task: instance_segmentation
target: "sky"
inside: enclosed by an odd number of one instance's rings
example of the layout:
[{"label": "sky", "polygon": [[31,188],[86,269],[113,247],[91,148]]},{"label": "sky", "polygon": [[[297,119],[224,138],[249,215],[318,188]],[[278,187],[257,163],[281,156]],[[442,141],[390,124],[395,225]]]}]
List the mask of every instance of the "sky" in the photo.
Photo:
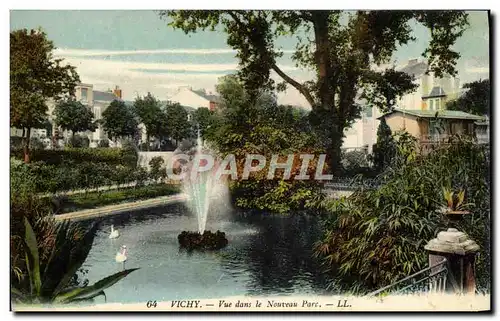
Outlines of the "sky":
[{"label": "sky", "polygon": [[[10,30],[41,27],[57,47],[55,54],[76,67],[82,82],[93,84],[95,90],[106,90],[118,86],[122,88],[124,100],[132,100],[138,95],[144,95],[148,92],[165,101],[181,86],[190,86],[194,89],[205,89],[213,92],[219,77],[232,73],[237,69],[238,61],[234,53],[226,43],[226,34],[218,31],[212,32],[208,31],[187,35],[182,31],[173,29],[152,10],[103,10],[99,11],[83,10],[60,11],[48,10],[12,10],[10,16]],[[470,26],[454,46],[461,56],[457,66],[461,83],[487,78],[489,73],[489,32],[487,12],[483,11],[469,12]],[[392,59],[400,65],[410,59],[419,57],[426,47],[430,38],[429,30],[416,24],[413,31],[417,41],[399,48]],[[291,58],[296,42],[295,37],[279,38],[276,44],[286,52],[278,62],[281,68],[298,81],[305,81],[311,79],[310,72],[296,68]],[[291,88],[278,96],[279,103],[308,106],[305,100],[295,89]],[[276,80],[281,79],[275,75]]]}]

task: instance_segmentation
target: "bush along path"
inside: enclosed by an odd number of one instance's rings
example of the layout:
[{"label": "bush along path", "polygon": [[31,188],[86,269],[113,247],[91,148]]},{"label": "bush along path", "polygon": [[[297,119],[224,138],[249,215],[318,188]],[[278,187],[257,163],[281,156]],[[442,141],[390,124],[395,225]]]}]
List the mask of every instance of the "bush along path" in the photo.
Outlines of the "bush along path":
[{"label": "bush along path", "polygon": [[184,194],[178,193],[179,194],[159,197],[152,199],[143,200],[117,204],[79,211],[56,215],[55,218],[57,221],[70,219],[73,221],[85,220],[100,217],[122,213],[128,211],[148,208],[181,202],[187,200],[188,196]]},{"label": "bush along path", "polygon": [[170,184],[151,184],[145,186],[124,188],[104,191],[72,194],[70,195],[52,195],[42,198],[47,202],[51,203],[53,213],[60,214],[84,210],[98,208],[103,206],[114,205],[135,201],[151,199],[177,194],[180,192],[179,186]]},{"label": "bush along path", "polygon": [[116,190],[132,188],[140,188],[144,186],[156,185],[161,184],[172,185],[176,185],[170,181],[163,183],[158,183],[157,181],[149,180],[151,181],[141,182],[136,181],[129,183],[117,185],[118,184],[112,185],[102,186],[94,188],[82,189],[75,190],[59,191],[54,193],[48,192],[50,193],[39,193],[38,196],[42,198],[46,197],[50,197],[55,195],[58,196],[67,196],[79,194],[90,194],[94,193],[111,191]]}]

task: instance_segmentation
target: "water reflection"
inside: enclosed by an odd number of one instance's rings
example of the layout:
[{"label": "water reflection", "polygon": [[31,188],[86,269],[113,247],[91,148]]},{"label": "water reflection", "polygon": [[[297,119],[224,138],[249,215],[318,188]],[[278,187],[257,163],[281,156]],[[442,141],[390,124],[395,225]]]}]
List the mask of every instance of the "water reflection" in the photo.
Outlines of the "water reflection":
[{"label": "water reflection", "polygon": [[[197,219],[185,213],[189,213],[183,203],[122,214],[102,219],[100,229],[85,265],[90,270],[88,276],[91,283],[121,269],[121,265],[114,262],[114,255],[122,244],[127,245],[129,256],[126,268],[137,267],[141,268],[106,291],[109,302],[135,302],[151,300],[169,300],[199,298],[209,298],[240,295],[271,295],[323,293],[325,283],[320,274],[318,263],[312,259],[312,247],[319,235],[319,225],[314,217],[303,215],[294,215],[290,217],[263,214],[246,216],[234,211],[231,215],[212,220],[208,219],[207,229],[225,231],[229,241],[228,247],[218,252],[186,252],[179,249],[176,236],[183,230],[197,230]],[[120,231],[120,239],[108,239],[111,223]]]}]

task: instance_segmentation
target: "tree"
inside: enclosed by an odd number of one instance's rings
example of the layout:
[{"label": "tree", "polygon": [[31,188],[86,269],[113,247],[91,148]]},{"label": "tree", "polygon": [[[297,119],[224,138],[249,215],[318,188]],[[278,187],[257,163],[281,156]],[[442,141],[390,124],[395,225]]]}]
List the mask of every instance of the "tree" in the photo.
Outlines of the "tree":
[{"label": "tree", "polygon": [[200,132],[200,136],[205,140],[206,140],[210,130],[214,124],[216,120],[216,116],[214,111],[212,111],[205,107],[200,107],[193,112],[193,128],[195,132],[199,130]]},{"label": "tree", "polygon": [[[257,98],[259,89],[275,87],[270,75],[272,70],[284,80],[276,88],[283,91],[290,84],[303,95],[312,107],[311,122],[322,136],[323,143],[329,157],[330,169],[335,172],[339,169],[340,154],[344,130],[359,116],[360,106],[355,102],[360,92],[368,101],[386,110],[392,108],[396,98],[414,89],[411,77],[392,68],[382,71],[372,67],[390,61],[394,52],[398,47],[416,39],[412,34],[411,22],[416,21],[431,30],[431,39],[428,47],[422,55],[428,59],[430,69],[438,78],[444,74],[456,74],[455,65],[460,55],[451,49],[457,38],[461,36],[467,25],[467,14],[460,11],[363,11],[351,12],[318,10],[310,11],[256,11],[220,10],[214,11],[181,10],[177,11],[160,11],[160,17],[172,19],[169,25],[188,33],[209,29],[213,31],[220,25],[227,34],[227,44],[237,51],[240,64],[239,78],[243,80],[250,95]],[[283,54],[274,41],[280,36],[295,35],[298,41],[293,59],[299,67],[313,71],[316,75],[315,79],[301,83],[284,72],[277,64],[277,59]]]},{"label": "tree", "polygon": [[137,97],[134,103],[135,112],[138,116],[140,120],[144,125],[146,129],[146,133],[147,149],[149,152],[150,137],[152,136],[160,139],[162,135],[166,130],[165,125],[165,115],[162,111],[160,101],[155,98],[152,94],[148,92],[147,96],[141,97]]},{"label": "tree", "polygon": [[[276,97],[267,91],[261,90],[257,98],[252,100],[241,82],[233,74],[221,78],[217,86],[217,90],[221,98],[221,102],[217,117],[217,121],[210,129],[208,139],[219,153],[235,155],[238,173],[241,178],[244,162],[247,154],[257,154],[266,156],[269,161],[274,153],[283,156],[291,154],[317,154],[317,141],[315,136],[308,125],[308,116],[306,112],[289,106],[278,105]],[[280,213],[288,213],[294,210],[301,210],[322,196],[317,181],[295,181],[283,178],[283,173],[278,171],[274,179],[266,179],[269,168],[268,161],[265,168],[247,180],[229,181],[233,200],[237,206],[245,208],[264,209]],[[297,156],[293,164],[290,177],[297,175],[300,171],[301,163]],[[315,165],[313,160],[308,169],[308,175],[315,172]],[[280,158],[280,162],[287,161]]]},{"label": "tree", "polygon": [[451,101],[447,103],[446,108],[452,110],[457,110],[482,116],[489,116],[491,107],[490,102],[490,79],[486,79],[464,84],[463,88],[468,89],[462,96],[455,100]]},{"label": "tree", "polygon": [[149,163],[150,167],[150,177],[153,181],[157,182],[166,178],[167,174],[166,169],[164,166],[164,160],[161,156],[156,156],[151,159]]},{"label": "tree", "polygon": [[177,145],[179,141],[185,138],[189,137],[191,131],[191,127],[188,120],[188,114],[186,110],[178,103],[168,104],[166,110],[166,121],[171,137],[175,140]]},{"label": "tree", "polygon": [[62,64],[63,59],[54,59],[52,53],[55,47],[52,41],[48,40],[45,33],[40,30],[29,30],[23,29],[10,32],[10,124],[14,127],[23,129],[23,139],[24,161],[28,164],[30,160],[29,149],[29,144],[31,132],[31,128],[42,126],[47,117],[48,108],[45,102],[49,99],[58,100],[64,96],[73,94],[75,85],[80,81],[74,66]]},{"label": "tree", "polygon": [[104,111],[102,114],[102,122],[104,130],[107,132],[109,138],[115,140],[126,137],[132,137],[136,134],[137,130],[138,123],[134,111],[129,107],[121,100],[113,100],[110,104]]},{"label": "tree", "polygon": [[373,155],[374,166],[377,171],[381,171],[390,165],[391,161],[396,155],[396,148],[395,141],[392,136],[391,128],[387,124],[385,118],[382,118],[378,127],[377,132],[377,141],[374,146]]},{"label": "tree", "polygon": [[55,123],[64,130],[70,130],[72,133],[72,142],[74,142],[76,132],[90,131],[94,131],[98,128],[96,121],[95,122],[93,112],[87,107],[80,102],[73,99],[67,99],[58,103],[55,108],[53,113],[55,117]]}]

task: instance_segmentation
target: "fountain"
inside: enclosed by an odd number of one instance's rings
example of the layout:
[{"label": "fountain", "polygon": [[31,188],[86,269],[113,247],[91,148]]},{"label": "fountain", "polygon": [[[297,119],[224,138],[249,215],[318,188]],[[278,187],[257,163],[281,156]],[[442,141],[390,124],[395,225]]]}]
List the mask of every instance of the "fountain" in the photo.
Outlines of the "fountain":
[{"label": "fountain", "polygon": [[[196,179],[188,178],[183,180],[183,189],[185,194],[189,195],[188,204],[192,211],[196,214],[198,226],[198,231],[194,232],[184,231],[178,236],[178,240],[181,247],[190,250],[198,249],[213,250],[221,249],[226,246],[228,242],[223,232],[218,231],[215,233],[205,230],[209,208],[211,198],[217,195],[221,188],[221,183],[214,180],[212,171],[199,172]],[[197,144],[194,159],[198,161],[196,156],[202,154],[202,140],[198,129]]]}]

